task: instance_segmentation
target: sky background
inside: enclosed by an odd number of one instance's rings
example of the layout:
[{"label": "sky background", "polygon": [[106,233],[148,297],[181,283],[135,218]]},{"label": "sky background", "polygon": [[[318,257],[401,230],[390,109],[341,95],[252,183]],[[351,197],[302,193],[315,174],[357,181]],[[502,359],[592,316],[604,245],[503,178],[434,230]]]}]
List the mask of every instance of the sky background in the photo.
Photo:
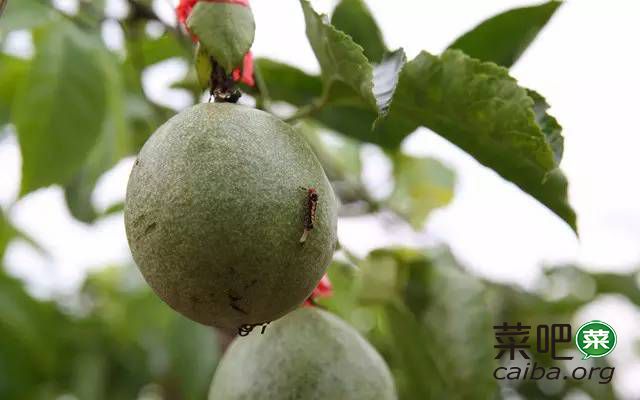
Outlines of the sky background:
[{"label": "sky background", "polygon": [[[561,7],[547,27],[511,71],[521,84],[541,92],[552,106],[550,111],[564,127],[565,153],[561,166],[570,181],[570,201],[578,213],[579,240],[566,224],[540,204],[449,143],[423,128],[404,141],[403,148],[409,154],[434,156],[458,172],[454,202],[433,214],[424,232],[416,233],[404,225],[370,217],[341,219],[339,225],[340,242],[360,256],[372,249],[389,244],[429,245],[446,243],[469,269],[491,279],[535,287],[543,265],[574,262],[593,270],[625,271],[640,265],[640,188],[638,184],[640,134],[638,124],[640,81],[640,56],[636,39],[640,37],[640,1],[624,0],[602,2],[569,0]],[[47,251],[46,257],[18,240],[10,245],[4,261],[11,273],[26,279],[33,294],[44,297],[72,292],[80,283],[88,270],[131,262],[121,214],[103,219],[92,226],[75,221],[68,213],[61,188],[51,187],[29,195],[10,207],[9,215],[13,223],[34,237]],[[528,1],[508,0],[394,1],[368,1],[390,48],[403,47],[410,59],[423,50],[438,54],[457,37],[487,17],[510,8],[532,4]],[[297,0],[252,0],[257,27],[253,54],[290,63],[315,74],[319,68],[304,33],[304,21]],[[189,66],[175,59],[150,68],[144,77],[145,91],[154,101],[179,109],[189,106],[187,94],[167,87],[183,76]],[[15,137],[11,134],[0,141],[0,204],[5,210],[15,201],[19,186],[21,162]],[[126,183],[133,159],[125,159],[101,179],[93,197],[99,210],[124,199]],[[640,363],[628,354],[633,343],[624,343],[624,333],[619,333],[622,349],[612,354],[623,367],[616,370],[616,388],[627,398],[640,398]],[[640,327],[640,316],[634,308],[612,297],[592,306],[584,315],[602,318],[603,312],[616,329],[631,333]],[[362,150],[365,160],[364,180],[375,195],[383,195],[390,190],[390,166],[373,145]],[[25,57],[32,51],[28,34],[14,33],[5,50]],[[118,52],[122,44],[122,33],[117,25],[106,23],[103,30],[107,44]],[[173,1],[158,0],[153,7],[164,20],[174,25]],[[125,0],[109,0],[108,13],[116,17],[127,12]],[[321,0],[312,1],[318,11],[329,12],[337,1]],[[59,7],[72,12],[78,4],[73,0],[57,0]],[[162,33],[153,25],[149,31]]]}]

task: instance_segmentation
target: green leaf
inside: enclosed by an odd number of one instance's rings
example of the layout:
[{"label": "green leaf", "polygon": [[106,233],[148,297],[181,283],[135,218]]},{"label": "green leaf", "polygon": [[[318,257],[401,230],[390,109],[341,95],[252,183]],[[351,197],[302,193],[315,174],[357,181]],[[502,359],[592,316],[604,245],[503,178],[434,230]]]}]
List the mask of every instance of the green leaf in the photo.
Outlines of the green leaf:
[{"label": "green leaf", "polygon": [[209,54],[199,42],[196,46],[194,65],[198,84],[200,89],[209,89],[211,86],[211,75],[213,70],[213,66],[211,62]]},{"label": "green leaf", "polygon": [[171,367],[173,375],[179,378],[180,387],[182,394],[181,398],[188,399],[206,398],[216,365],[220,355],[213,328],[199,324],[178,315],[169,327],[167,347],[171,361]]},{"label": "green leaf", "polygon": [[3,211],[4,210],[0,209],[0,264],[1,266],[4,253],[9,242],[13,239],[15,235],[15,231],[5,216]]},{"label": "green leaf", "polygon": [[[360,154],[361,147],[359,143],[346,137],[328,132],[321,132],[315,124],[309,123],[302,123],[295,127],[303,135],[322,165],[328,178],[332,182],[334,189],[339,195],[344,191],[360,186],[362,169]],[[341,195],[341,201],[345,200]]]},{"label": "green leaf", "polygon": [[550,1],[540,5],[514,9],[497,15],[483,22],[459,38],[448,47],[461,50],[470,56],[485,61],[491,61],[509,68],[515,63],[533,41],[554,14],[562,2],[558,1]]},{"label": "green leaf", "polygon": [[8,33],[15,30],[30,29],[41,25],[51,20],[55,15],[55,11],[53,7],[45,2],[38,0],[9,0],[5,10],[1,17],[0,30],[0,39]]},{"label": "green leaf", "polygon": [[527,90],[527,93],[530,98],[534,100],[534,104],[533,108],[535,115],[536,121],[545,135],[553,151],[557,163],[560,163],[564,150],[564,139],[561,134],[562,132],[562,128],[554,117],[550,115],[546,112],[550,107],[545,98],[538,93],[532,90]]},{"label": "green leaf", "polygon": [[454,395],[454,391],[450,389],[446,377],[446,371],[441,371],[437,363],[437,355],[434,350],[430,348],[431,337],[425,332],[415,317],[404,310],[400,310],[392,305],[388,305],[385,310],[385,319],[389,333],[389,340],[395,349],[390,355],[390,366],[393,368],[401,400],[420,399],[435,399],[448,398],[448,394]]},{"label": "green leaf", "polygon": [[17,58],[4,54],[0,54],[0,128],[4,125],[10,122],[12,104],[18,87],[21,83],[26,74],[29,65],[28,61]]},{"label": "green leaf", "polygon": [[395,372],[401,399],[436,398],[493,399],[497,389],[496,380],[486,378],[487,371],[492,371],[497,365],[494,359],[492,321],[486,287],[482,282],[463,271],[448,252],[434,250],[432,254],[426,255],[416,251],[399,249],[383,249],[372,252],[361,264],[361,285],[357,288],[362,304],[382,309],[384,324],[376,334],[382,355],[386,353],[391,369]]},{"label": "green leaf", "polygon": [[427,127],[455,144],[478,160],[537,199],[563,219],[575,230],[576,226],[575,214],[568,203],[566,179],[557,168],[562,154],[562,141],[559,124],[543,111],[546,106],[539,97],[518,86],[507,70],[492,63],[486,63],[469,57],[457,50],[448,50],[440,58],[423,52],[404,67],[387,117],[377,121],[378,136],[393,133],[392,140],[399,144],[401,139],[421,125]]},{"label": "green leaf", "polygon": [[100,64],[101,43],[99,38],[81,31],[65,21],[60,21],[35,32],[36,54],[24,85],[20,89],[15,102],[14,117],[23,158],[21,195],[54,183],[66,184],[85,160],[96,142],[102,129],[106,108],[105,73]]},{"label": "green leaf", "polygon": [[640,306],[640,292],[638,289],[638,280],[640,277],[640,271],[636,269],[626,273],[596,272],[590,272],[573,265],[566,265],[549,268],[545,273],[545,292],[554,295],[558,288],[562,288],[566,297],[561,298],[558,302],[570,303],[575,305],[572,312],[593,300],[597,295],[610,294],[622,295],[637,306]]},{"label": "green leaf", "polygon": [[251,9],[242,5],[226,3],[198,2],[194,8],[187,22],[189,29],[198,37],[200,42],[228,74],[235,68],[241,65],[244,56],[250,49],[254,39],[255,25]]},{"label": "green leaf", "polygon": [[428,215],[435,209],[446,205],[452,200],[455,181],[454,172],[435,159],[411,157],[401,154],[394,156],[394,171],[395,185],[393,193],[387,201],[390,207],[408,220],[415,229],[421,229]]},{"label": "green leaf", "polygon": [[348,320],[352,311],[357,305],[357,300],[358,294],[357,290],[358,280],[360,277],[359,271],[354,265],[344,262],[333,260],[327,270],[327,274],[331,283],[333,292],[331,296],[324,298],[318,300],[322,306]]},{"label": "green leaf", "polygon": [[319,77],[310,75],[290,65],[267,59],[262,58],[255,61],[256,70],[262,75],[270,99],[276,101],[283,101],[296,106],[302,106],[310,103],[321,96],[322,92],[322,81]]},{"label": "green leaf", "polygon": [[335,94],[344,95],[345,92],[355,94],[369,108],[377,111],[376,102],[373,92],[373,68],[369,63],[363,52],[362,48],[357,44],[345,33],[337,29],[326,21],[326,17],[315,12],[307,0],[300,0],[305,17],[307,37],[320,65],[324,84],[323,97],[328,98]]},{"label": "green leaf", "polygon": [[[379,144],[385,147],[391,148],[396,146],[393,136],[396,131],[403,132],[402,127],[408,124],[404,121],[397,121],[392,128],[387,131],[383,128],[372,132],[372,126],[381,113],[386,113],[396,88],[400,72],[406,61],[405,53],[400,49],[386,55],[382,62],[373,68],[373,90],[377,106],[375,110],[372,109],[359,98],[354,96],[350,93],[333,93],[327,100],[325,105],[311,115],[328,128],[350,137],[360,140]],[[415,125],[411,124],[410,130],[415,130]]]},{"label": "green leaf", "polygon": [[158,38],[151,38],[144,35],[144,39],[140,40],[141,44],[141,56],[144,60],[144,66],[152,65],[171,58],[178,57],[186,59],[190,59],[191,57],[190,45],[184,46],[180,41],[179,37],[171,32],[167,32]]},{"label": "green leaf", "polygon": [[387,49],[382,34],[364,1],[360,0],[342,0],[335,8],[331,21],[333,26],[351,36],[352,39],[363,48],[365,55],[370,62],[377,63],[381,61]]},{"label": "green leaf", "polygon": [[91,223],[99,216],[91,203],[91,195],[100,176],[133,150],[130,140],[126,118],[125,89],[122,74],[118,64],[109,52],[104,51],[100,59],[103,66],[106,78],[105,82],[107,91],[108,112],[103,130],[97,143],[93,148],[84,164],[65,188],[65,197],[71,213],[75,218],[83,222]]},{"label": "green leaf", "polygon": [[103,215],[106,216],[114,214],[123,212],[124,210],[124,202],[117,202],[110,206],[104,211]]}]

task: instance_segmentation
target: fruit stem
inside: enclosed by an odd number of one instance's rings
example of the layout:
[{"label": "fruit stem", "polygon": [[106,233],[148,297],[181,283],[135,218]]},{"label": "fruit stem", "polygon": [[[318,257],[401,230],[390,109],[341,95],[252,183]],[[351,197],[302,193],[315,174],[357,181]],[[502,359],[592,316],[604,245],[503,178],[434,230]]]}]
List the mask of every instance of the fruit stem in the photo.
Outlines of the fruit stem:
[{"label": "fruit stem", "polygon": [[209,102],[213,98],[215,102],[221,102],[236,103],[242,95],[240,91],[235,86],[235,82],[230,74],[227,74],[223,68],[210,56],[210,61],[212,66],[210,80],[210,97]]}]

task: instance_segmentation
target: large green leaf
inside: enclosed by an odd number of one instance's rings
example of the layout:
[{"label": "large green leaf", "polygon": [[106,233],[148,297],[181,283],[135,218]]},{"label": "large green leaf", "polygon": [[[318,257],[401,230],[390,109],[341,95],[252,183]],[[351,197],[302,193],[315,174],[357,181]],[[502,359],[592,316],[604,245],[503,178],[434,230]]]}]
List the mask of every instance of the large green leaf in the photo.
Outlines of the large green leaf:
[{"label": "large green leaf", "polygon": [[498,386],[488,373],[496,366],[493,350],[492,316],[490,312],[485,285],[477,279],[464,272],[447,252],[426,255],[416,251],[397,249],[373,251],[360,265],[362,277],[358,288],[361,301],[373,307],[382,307],[382,325],[379,340],[382,354],[386,354],[392,370],[396,372],[396,379],[402,399],[432,398],[489,399],[495,395]]},{"label": "large green leaf", "polygon": [[457,50],[448,50],[440,58],[423,52],[404,67],[387,117],[378,121],[377,130],[381,130],[380,135],[391,132],[397,142],[421,125],[429,128],[458,146],[481,162],[537,199],[563,219],[575,230],[576,226],[575,214],[568,203],[566,179],[557,168],[562,154],[562,141],[559,124],[544,112],[546,105],[541,97],[520,87],[504,68],[474,59]]},{"label": "large green leaf", "polygon": [[371,63],[377,63],[381,61],[387,49],[382,34],[368,8],[363,0],[342,0],[336,7],[332,16],[331,23],[335,27],[351,36],[352,39],[363,48],[365,55]]},{"label": "large green leaf", "polygon": [[180,388],[184,399],[195,399],[202,398],[207,393],[220,355],[213,328],[201,325],[181,316],[176,316],[169,327],[167,345],[171,362],[171,373],[179,379]]},{"label": "large green leaf", "polygon": [[158,38],[151,38],[146,35],[141,40],[141,46],[140,57],[144,60],[143,64],[145,67],[165,60],[170,58],[179,57],[190,60],[192,56],[192,52],[190,51],[191,45],[183,45],[180,38],[172,32],[166,32]]},{"label": "large green leaf", "polygon": [[26,74],[29,64],[27,61],[4,54],[0,54],[0,128],[4,125],[10,122],[12,104],[18,87]]},{"label": "large green leaf", "polygon": [[255,23],[250,8],[241,5],[229,3],[215,3],[202,1],[196,4],[187,22],[189,29],[198,37],[200,42],[212,57],[229,73],[235,68],[241,65],[244,56],[250,49],[254,39]]},{"label": "large green leaf", "polygon": [[78,220],[89,223],[94,221],[98,216],[91,202],[91,197],[96,183],[100,176],[119,161],[123,157],[133,151],[126,119],[125,88],[120,67],[109,52],[103,51],[100,59],[104,69],[106,78],[105,82],[107,91],[108,112],[104,126],[97,143],[93,148],[84,164],[65,187],[65,197],[71,213]]},{"label": "large green leaf", "polygon": [[9,32],[22,29],[30,29],[40,25],[52,19],[55,15],[55,11],[53,7],[45,2],[38,0],[9,0],[5,10],[1,17],[0,30],[0,39]]},{"label": "large green leaf", "polygon": [[363,49],[346,34],[328,23],[326,17],[315,12],[307,0],[300,0],[305,17],[307,37],[320,65],[324,86],[324,97],[329,100],[331,92],[342,97],[345,93],[354,94],[368,107],[373,110],[377,110],[375,98],[373,92],[373,68],[363,53]]},{"label": "large green leaf", "polygon": [[435,159],[429,158],[420,158],[399,154],[394,157],[394,175],[395,183],[394,190],[388,201],[390,207],[408,220],[414,228],[419,229],[423,227],[426,217],[435,209],[446,205],[452,200],[455,181],[454,172]]},{"label": "large green leaf", "polygon": [[483,22],[456,40],[448,47],[461,50],[472,57],[487,61],[491,61],[510,68],[519,58],[533,41],[562,3],[558,1],[550,1],[537,6],[514,9],[497,15]]},{"label": "large green leaf", "polygon": [[35,32],[36,54],[24,85],[22,85],[16,99],[13,117],[16,125],[23,159],[21,194],[55,183],[66,184],[85,160],[97,140],[102,129],[106,108],[105,72],[100,63],[101,43],[98,37],[79,30],[66,21],[59,21]]},{"label": "large green leaf", "polygon": [[321,96],[322,92],[322,81],[319,77],[310,75],[290,65],[268,59],[261,58],[255,61],[256,70],[261,74],[270,99],[276,101],[283,101],[296,106],[302,106],[310,103]]}]

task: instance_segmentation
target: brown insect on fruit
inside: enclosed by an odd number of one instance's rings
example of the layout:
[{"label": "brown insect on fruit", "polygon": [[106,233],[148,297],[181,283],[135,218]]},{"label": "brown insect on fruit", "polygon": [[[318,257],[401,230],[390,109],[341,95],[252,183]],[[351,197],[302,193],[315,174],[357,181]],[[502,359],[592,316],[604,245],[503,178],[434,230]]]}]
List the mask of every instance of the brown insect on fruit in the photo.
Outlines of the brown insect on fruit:
[{"label": "brown insect on fruit", "polygon": [[316,218],[317,205],[319,196],[315,188],[306,188],[302,187],[300,188],[307,191],[307,206],[304,221],[304,230],[302,235],[300,239],[300,243],[306,242],[310,232],[314,227],[314,225]]}]

